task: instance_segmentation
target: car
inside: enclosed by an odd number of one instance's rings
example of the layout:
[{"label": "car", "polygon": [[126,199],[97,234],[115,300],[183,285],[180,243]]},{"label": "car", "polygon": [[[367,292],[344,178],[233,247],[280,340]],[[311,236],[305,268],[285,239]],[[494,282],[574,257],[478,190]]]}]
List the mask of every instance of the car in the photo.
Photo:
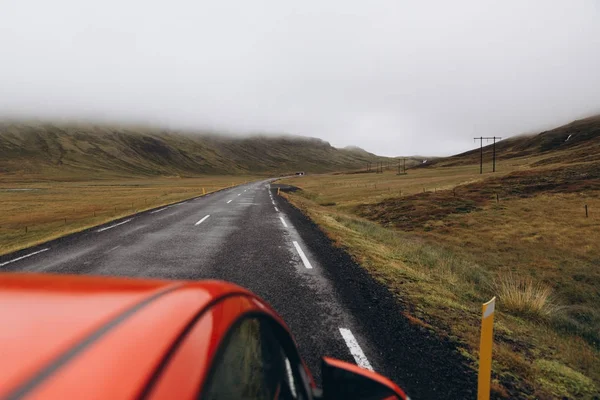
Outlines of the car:
[{"label": "car", "polygon": [[390,380],[354,365],[325,357],[322,363],[322,389],[317,388],[310,372],[300,356],[294,340],[286,324],[266,302],[246,289],[221,281],[181,281],[42,274],[0,273],[0,372],[0,399],[131,399],[135,398],[162,399],[406,399],[404,392]]}]

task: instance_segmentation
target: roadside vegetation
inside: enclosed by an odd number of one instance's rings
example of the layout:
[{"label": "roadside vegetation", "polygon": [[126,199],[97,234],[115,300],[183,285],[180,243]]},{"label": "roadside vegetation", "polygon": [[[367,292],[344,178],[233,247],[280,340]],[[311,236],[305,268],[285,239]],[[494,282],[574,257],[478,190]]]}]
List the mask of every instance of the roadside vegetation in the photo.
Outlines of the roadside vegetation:
[{"label": "roadside vegetation", "polygon": [[203,194],[203,188],[207,193],[258,178],[250,176],[209,176],[198,178],[143,178],[55,181],[41,180],[37,177],[11,177],[0,181],[0,202],[2,209],[0,216],[0,255],[28,247],[75,232],[79,231],[142,211],[180,201]]},{"label": "roadside vegetation", "polygon": [[[498,172],[479,174],[479,164],[456,162],[409,170],[407,175],[397,175],[395,168],[379,173],[318,175],[282,180],[301,189],[284,195],[309,216],[341,247],[345,248],[373,276],[391,290],[405,307],[404,317],[442,337],[450,338],[473,368],[477,369],[481,304],[497,295],[493,365],[493,395],[500,398],[599,398],[600,388],[600,163],[594,159],[584,164],[561,154],[560,161],[571,160],[564,164],[543,162],[549,156],[556,158],[555,152],[504,159],[498,162]],[[491,163],[486,163],[483,171],[491,171]]]}]

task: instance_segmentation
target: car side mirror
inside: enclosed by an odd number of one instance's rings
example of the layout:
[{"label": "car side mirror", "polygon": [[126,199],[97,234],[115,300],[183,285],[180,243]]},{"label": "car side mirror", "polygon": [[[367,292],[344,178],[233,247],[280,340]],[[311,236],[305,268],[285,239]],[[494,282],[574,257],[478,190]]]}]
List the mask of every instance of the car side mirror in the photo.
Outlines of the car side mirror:
[{"label": "car side mirror", "polygon": [[326,357],[322,359],[322,380],[323,384],[322,397],[325,400],[366,400],[407,400],[408,398],[400,388],[390,380],[374,372],[364,369],[352,364]]}]

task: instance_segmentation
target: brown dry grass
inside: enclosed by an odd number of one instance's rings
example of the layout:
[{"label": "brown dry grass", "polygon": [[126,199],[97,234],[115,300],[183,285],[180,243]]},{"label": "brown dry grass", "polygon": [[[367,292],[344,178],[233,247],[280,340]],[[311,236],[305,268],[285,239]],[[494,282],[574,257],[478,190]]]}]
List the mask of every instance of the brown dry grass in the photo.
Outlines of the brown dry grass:
[{"label": "brown dry grass", "polygon": [[536,319],[543,319],[548,317],[557,312],[557,306],[553,304],[552,295],[553,293],[552,288],[539,282],[534,282],[532,278],[527,278],[521,277],[513,273],[509,272],[507,273],[498,275],[494,282],[494,292],[498,294],[500,303],[503,309],[510,313]]},{"label": "brown dry grass", "polygon": [[20,181],[13,179],[0,181],[0,202],[2,209],[0,216],[0,254],[4,254],[37,244],[141,211],[172,203],[202,194],[202,187],[208,192],[255,179],[249,176],[207,176],[199,178],[170,178],[76,181],[51,182],[47,181],[36,181],[29,178]]},{"label": "brown dry grass", "polygon": [[[533,157],[500,162],[499,173],[480,176],[475,165],[410,170],[408,176],[397,176],[392,171],[380,174],[306,176],[285,182],[304,189],[286,196],[316,221],[335,242],[344,247],[378,280],[389,287],[408,308],[408,315],[434,327],[439,334],[453,339],[476,368],[481,303],[495,295],[499,296],[495,329],[494,365],[495,393],[521,398],[592,397],[600,391],[600,312],[596,309],[600,301],[600,195],[597,163],[551,166],[538,169],[529,167],[543,158]],[[590,217],[586,218],[583,204],[589,205]]]}]

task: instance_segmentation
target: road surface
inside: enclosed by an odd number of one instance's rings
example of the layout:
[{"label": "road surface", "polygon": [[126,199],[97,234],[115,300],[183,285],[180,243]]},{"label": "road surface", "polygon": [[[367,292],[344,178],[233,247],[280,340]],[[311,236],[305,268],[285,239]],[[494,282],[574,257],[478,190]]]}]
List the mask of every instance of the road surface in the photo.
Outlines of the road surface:
[{"label": "road surface", "polygon": [[87,274],[178,279],[221,279],[236,283],[253,291],[273,306],[290,327],[298,343],[302,355],[319,382],[321,356],[326,355],[371,368],[391,378],[404,388],[412,398],[472,398],[476,386],[474,378],[461,363],[451,345],[429,335],[423,328],[412,326],[401,315],[401,307],[386,289],[376,283],[340,249],[336,249],[317,227],[276,193],[268,180],[242,185],[174,205],[145,212],[77,234],[0,258],[0,271],[16,271]]}]

